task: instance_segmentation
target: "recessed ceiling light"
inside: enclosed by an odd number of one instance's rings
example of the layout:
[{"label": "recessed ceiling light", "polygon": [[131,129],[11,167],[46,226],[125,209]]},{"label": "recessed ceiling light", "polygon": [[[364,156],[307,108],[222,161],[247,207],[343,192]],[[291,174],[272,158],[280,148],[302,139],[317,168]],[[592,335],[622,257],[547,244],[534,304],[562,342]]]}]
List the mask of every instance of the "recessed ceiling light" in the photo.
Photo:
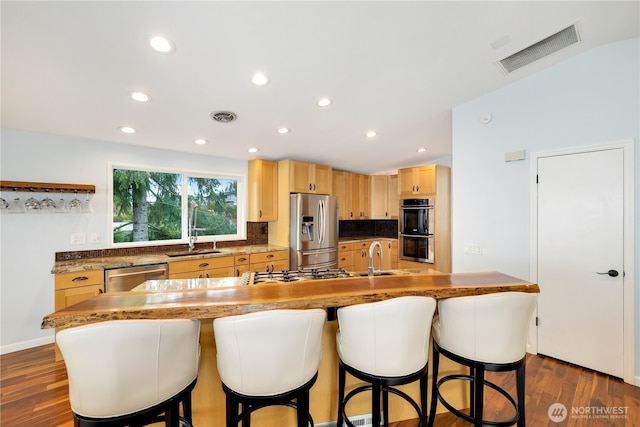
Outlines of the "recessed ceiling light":
[{"label": "recessed ceiling light", "polygon": [[172,41],[166,38],[159,36],[154,36],[148,41],[151,47],[158,52],[167,54],[175,51],[175,47]]},{"label": "recessed ceiling light", "polygon": [[375,137],[377,134],[376,132],[372,130],[373,131],[369,131],[366,133],[366,137],[371,138]]},{"label": "recessed ceiling light", "polygon": [[420,149],[419,147],[416,151],[419,153],[425,152],[426,150],[426,148],[422,147]]},{"label": "recessed ceiling light", "polygon": [[260,86],[268,84],[270,80],[265,74],[261,73],[256,73],[252,78],[252,82],[256,85]]},{"label": "recessed ceiling light", "polygon": [[249,147],[248,152],[253,153],[255,153],[259,151],[259,149],[257,148],[250,148]]},{"label": "recessed ceiling light", "polygon": [[320,107],[326,107],[332,104],[332,100],[328,98],[322,98],[318,100],[316,104]]},{"label": "recessed ceiling light", "polygon": [[142,103],[151,101],[151,96],[145,93],[141,92],[130,92],[130,97],[134,100]]},{"label": "recessed ceiling light", "polygon": [[122,133],[129,134],[134,134],[136,131],[136,129],[132,127],[126,126],[123,126],[119,127],[119,129]]},{"label": "recessed ceiling light", "polygon": [[285,127],[282,127],[277,130],[277,132],[280,134],[285,134],[290,132],[290,129]]},{"label": "recessed ceiling light", "polygon": [[194,143],[198,145],[203,145],[207,144],[207,140],[205,139],[199,138],[194,140]]}]

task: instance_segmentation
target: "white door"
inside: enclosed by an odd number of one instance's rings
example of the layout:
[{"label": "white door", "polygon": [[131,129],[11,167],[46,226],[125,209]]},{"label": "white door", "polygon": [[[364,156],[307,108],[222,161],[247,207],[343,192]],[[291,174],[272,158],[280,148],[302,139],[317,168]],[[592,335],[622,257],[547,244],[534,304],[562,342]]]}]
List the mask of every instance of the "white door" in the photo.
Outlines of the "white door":
[{"label": "white door", "polygon": [[618,377],[623,377],[623,148],[538,158],[537,164],[538,184],[537,216],[538,268],[537,280],[541,290],[538,309],[538,352],[553,357]]}]

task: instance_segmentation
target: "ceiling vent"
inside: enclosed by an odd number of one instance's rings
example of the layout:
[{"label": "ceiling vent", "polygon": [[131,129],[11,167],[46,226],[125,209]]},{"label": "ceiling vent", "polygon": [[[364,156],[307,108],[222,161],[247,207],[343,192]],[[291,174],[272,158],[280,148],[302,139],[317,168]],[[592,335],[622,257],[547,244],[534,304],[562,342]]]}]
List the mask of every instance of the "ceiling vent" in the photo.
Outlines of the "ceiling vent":
[{"label": "ceiling vent", "polygon": [[222,111],[220,112],[215,112],[210,115],[212,119],[213,120],[217,122],[223,123],[227,123],[235,121],[237,117],[235,113],[230,112],[226,111]]},{"label": "ceiling vent", "polygon": [[581,40],[576,23],[566,28],[505,58],[497,62],[501,68],[507,74],[538,60],[550,55],[562,49],[577,43]]}]

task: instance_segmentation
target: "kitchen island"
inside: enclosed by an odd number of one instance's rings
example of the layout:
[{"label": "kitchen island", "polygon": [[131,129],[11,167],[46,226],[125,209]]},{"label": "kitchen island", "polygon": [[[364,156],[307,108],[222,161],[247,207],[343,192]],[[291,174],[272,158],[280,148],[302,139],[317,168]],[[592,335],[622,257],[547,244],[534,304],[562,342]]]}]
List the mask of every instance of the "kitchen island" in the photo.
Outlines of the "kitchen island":
[{"label": "kitchen island", "polygon": [[[452,297],[512,291],[538,293],[539,289],[537,285],[495,272],[452,274],[410,274],[303,281],[298,282],[162,291],[145,291],[108,293],[89,299],[46,316],[42,323],[42,328],[64,328],[102,321],[139,318],[148,319],[191,318],[202,319],[201,341],[202,359],[197,385],[193,395],[194,425],[224,425],[225,413],[224,397],[215,362],[215,348],[211,320],[218,317],[275,309],[333,308],[388,299],[408,295],[430,296],[439,299]],[[327,321],[323,335],[323,356],[317,382],[311,390],[311,412],[316,424],[336,420],[337,406],[337,373],[338,359],[335,345],[336,321]],[[295,411],[281,406],[258,411],[251,423],[256,426],[286,426],[295,424]],[[412,410],[391,399],[390,414],[392,420],[415,418]],[[370,413],[369,403],[365,395],[352,401],[347,409],[349,415]],[[453,390],[459,397],[453,400],[465,405],[465,389]],[[401,388],[410,395],[417,396],[417,385],[409,385]],[[460,367],[453,364],[442,366],[441,372],[456,372]],[[347,381],[347,387],[353,387],[357,382]]]}]

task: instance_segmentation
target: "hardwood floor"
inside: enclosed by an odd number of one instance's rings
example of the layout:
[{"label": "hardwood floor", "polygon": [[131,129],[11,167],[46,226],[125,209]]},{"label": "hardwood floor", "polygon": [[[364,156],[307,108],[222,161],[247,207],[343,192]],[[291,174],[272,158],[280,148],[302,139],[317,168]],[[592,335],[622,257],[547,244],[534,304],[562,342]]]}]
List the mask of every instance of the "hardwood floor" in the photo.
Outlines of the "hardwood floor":
[{"label": "hardwood floor", "polygon": [[[546,357],[529,355],[527,363],[527,380],[526,419],[528,427],[553,426],[577,426],[640,427],[640,388],[626,384],[618,379]],[[72,416],[68,401],[68,386],[64,362],[55,362],[53,344],[0,356],[0,425],[4,427],[73,427]],[[508,409],[494,395],[488,394],[488,407],[485,416],[500,418],[508,414]],[[568,416],[563,422],[557,423],[550,420],[548,414],[549,405],[560,402],[567,408]],[[436,416],[435,427],[456,427],[469,425],[446,413]],[[513,392],[515,385],[513,374],[490,374],[489,379]],[[392,427],[412,427],[417,424],[416,419],[394,423]],[[613,418],[602,411],[616,411],[625,418]],[[600,415],[588,417],[586,411],[599,411]],[[216,427],[198,425],[194,427]]]}]

